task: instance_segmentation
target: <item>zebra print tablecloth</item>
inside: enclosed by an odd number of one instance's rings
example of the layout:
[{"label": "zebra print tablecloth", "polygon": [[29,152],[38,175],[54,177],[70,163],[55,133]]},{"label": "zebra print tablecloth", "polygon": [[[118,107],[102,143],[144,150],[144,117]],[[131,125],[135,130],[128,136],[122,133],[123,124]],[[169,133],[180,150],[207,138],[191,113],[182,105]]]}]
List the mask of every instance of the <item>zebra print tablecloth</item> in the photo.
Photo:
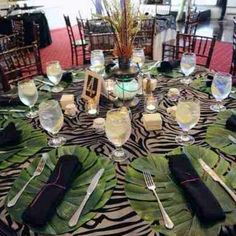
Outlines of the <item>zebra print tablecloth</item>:
[{"label": "zebra print tablecloth", "polygon": [[[161,131],[147,132],[142,125],[143,98],[138,106],[132,110],[132,133],[129,140],[123,147],[130,153],[130,161],[141,156],[145,156],[149,153],[165,153],[170,151],[178,146],[175,142],[175,136],[181,131],[174,119],[165,111],[167,107],[175,105],[175,103],[168,100],[166,94],[169,88],[174,87],[182,89],[198,98],[201,103],[201,117],[199,122],[196,127],[192,129],[190,133],[196,138],[196,144],[203,146],[208,146],[205,141],[205,137],[207,126],[215,120],[217,114],[212,112],[209,108],[210,104],[215,100],[207,94],[194,90],[179,83],[179,79],[174,79],[160,78],[158,81],[158,86],[155,93],[161,96],[158,112],[162,113],[163,123],[163,128]],[[127,164],[115,164],[116,166],[118,183],[114,190],[111,198],[108,202],[99,212],[94,219],[86,223],[75,232],[64,235],[97,236],[121,236],[125,235],[132,236],[153,236],[157,234],[152,231],[148,224],[141,220],[131,208],[124,192],[124,178]],[[83,102],[78,98],[78,105],[80,112],[77,118],[73,119],[65,118],[65,123],[60,133],[66,137],[68,145],[76,144],[87,147],[95,152],[103,154],[107,156],[113,150],[114,146],[109,142],[104,134],[97,134],[91,126],[93,119],[89,117],[83,112],[84,106]],[[31,235],[36,235],[25,226],[19,225],[11,220],[4,206],[6,196],[14,181],[18,177],[21,170],[32,162],[33,156],[26,163],[15,166],[0,172],[0,217],[4,222],[17,231],[18,235],[24,236]],[[64,92],[67,93],[73,93],[77,96],[81,95],[82,87],[82,82],[72,84],[72,86]],[[107,110],[112,107],[112,103],[100,106],[100,117],[105,117]],[[224,101],[228,109],[232,108],[236,108],[236,100],[229,98]],[[220,235],[236,235],[236,231],[232,228],[224,228]],[[221,156],[225,158],[231,163],[235,160],[235,156],[227,156],[221,153]],[[40,127],[38,118],[30,122],[36,127]]]}]

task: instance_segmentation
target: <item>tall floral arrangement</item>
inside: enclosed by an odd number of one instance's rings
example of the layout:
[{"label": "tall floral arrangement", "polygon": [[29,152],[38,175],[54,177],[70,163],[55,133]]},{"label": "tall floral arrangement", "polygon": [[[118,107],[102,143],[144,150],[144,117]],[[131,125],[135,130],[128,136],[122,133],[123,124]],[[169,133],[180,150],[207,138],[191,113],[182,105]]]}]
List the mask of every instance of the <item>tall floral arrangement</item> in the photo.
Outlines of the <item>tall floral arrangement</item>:
[{"label": "tall floral arrangement", "polygon": [[115,40],[115,44],[114,53],[117,57],[122,58],[131,58],[132,54],[133,45],[135,37],[140,28],[141,15],[138,7],[132,4],[131,0],[103,0],[104,7],[106,12],[106,16],[103,16],[103,19],[109,22],[113,28]]}]

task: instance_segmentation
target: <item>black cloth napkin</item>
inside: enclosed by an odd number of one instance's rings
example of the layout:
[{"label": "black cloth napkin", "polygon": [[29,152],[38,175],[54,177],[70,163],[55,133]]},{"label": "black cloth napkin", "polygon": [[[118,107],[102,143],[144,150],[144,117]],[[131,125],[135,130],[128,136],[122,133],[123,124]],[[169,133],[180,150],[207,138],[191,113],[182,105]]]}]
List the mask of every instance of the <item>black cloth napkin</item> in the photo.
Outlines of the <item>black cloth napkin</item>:
[{"label": "black cloth napkin", "polygon": [[54,170],[48,180],[46,185],[40,190],[31,203],[22,214],[22,218],[24,223],[36,228],[45,226],[47,223],[55,213],[57,207],[62,200],[66,192],[70,186],[72,181],[82,168],[82,164],[79,162],[77,157],[73,155],[62,155],[58,161]]},{"label": "black cloth napkin", "polygon": [[191,208],[196,215],[202,223],[207,224],[212,224],[218,221],[225,219],[225,214],[222,209],[220,205],[212,193],[202,181],[194,168],[188,158],[185,154],[169,156],[169,167],[172,174],[176,182],[181,188]]},{"label": "black cloth napkin", "polygon": [[72,72],[64,72],[62,76],[61,81],[63,81],[67,83],[71,83],[73,79],[72,74]]},{"label": "black cloth napkin", "polygon": [[12,106],[23,105],[19,98],[20,97],[12,97],[4,96],[0,96],[0,105],[1,107]]},{"label": "black cloth napkin", "polygon": [[234,115],[232,115],[227,119],[226,124],[226,129],[230,130],[235,132],[236,130],[236,115],[232,114]]},{"label": "black cloth napkin", "polygon": [[21,136],[21,131],[16,129],[15,124],[12,122],[11,122],[1,131],[0,132],[0,147],[4,147],[4,146],[17,144],[20,140]]},{"label": "black cloth napkin", "polygon": [[176,61],[163,61],[161,62],[159,67],[157,67],[158,72],[163,73],[173,72],[172,71],[172,70],[179,67],[180,65],[180,61],[178,60],[174,60]]}]

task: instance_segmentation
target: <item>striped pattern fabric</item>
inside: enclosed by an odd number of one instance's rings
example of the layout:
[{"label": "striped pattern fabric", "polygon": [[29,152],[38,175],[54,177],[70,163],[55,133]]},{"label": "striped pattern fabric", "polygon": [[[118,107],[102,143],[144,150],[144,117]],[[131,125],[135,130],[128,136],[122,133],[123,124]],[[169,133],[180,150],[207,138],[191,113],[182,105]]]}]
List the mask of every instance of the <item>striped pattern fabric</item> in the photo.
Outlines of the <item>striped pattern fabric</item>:
[{"label": "striped pattern fabric", "polygon": [[[175,136],[180,133],[180,129],[175,120],[167,113],[166,108],[177,104],[168,100],[166,95],[169,88],[174,87],[181,89],[183,94],[192,94],[200,100],[201,104],[201,117],[199,123],[189,132],[196,138],[196,144],[205,147],[209,147],[205,140],[207,126],[214,122],[217,114],[211,111],[209,107],[215,101],[211,96],[184,86],[178,81],[181,79],[170,79],[162,77],[158,79],[158,86],[155,91],[159,98],[159,105],[158,112],[161,113],[163,120],[163,127],[161,131],[155,131],[149,132],[145,130],[142,121],[142,113],[144,110],[143,103],[144,105],[143,97],[140,97],[140,102],[138,106],[132,109],[132,133],[129,140],[123,147],[130,153],[129,162],[135,159],[150,153],[167,153],[178,146],[175,141]],[[123,235],[134,236],[153,236],[157,235],[146,222],[140,219],[132,209],[124,192],[125,174],[128,163],[120,164],[115,163],[118,181],[111,198],[108,202],[93,219],[86,223],[76,231],[71,233],[65,234],[65,236],[73,235],[88,236],[119,236]],[[70,88],[66,89],[65,93],[74,93],[77,98],[77,103],[80,112],[77,118],[71,119],[65,116],[64,126],[60,132],[67,140],[67,145],[79,145],[87,147],[97,153],[108,156],[114,147],[108,140],[105,134],[99,134],[92,128],[93,118],[87,116],[84,110],[85,104],[80,98],[83,82],[79,82],[73,84]],[[17,231],[19,236],[36,236],[27,226],[23,226],[11,220],[4,205],[6,201],[6,196],[14,181],[19,175],[21,170],[32,162],[34,157],[30,157],[25,164],[16,164],[12,167],[4,170],[0,172],[0,217],[5,223]],[[114,106],[101,101],[99,117],[105,117],[107,111]],[[229,98],[224,101],[228,109],[236,108],[236,100]],[[235,235],[236,233],[232,227],[222,229],[221,235]],[[217,150],[213,150],[231,163],[235,160],[235,156],[228,156],[221,153]],[[35,127],[40,127],[38,118],[30,122]],[[48,147],[41,151],[48,151]]]}]

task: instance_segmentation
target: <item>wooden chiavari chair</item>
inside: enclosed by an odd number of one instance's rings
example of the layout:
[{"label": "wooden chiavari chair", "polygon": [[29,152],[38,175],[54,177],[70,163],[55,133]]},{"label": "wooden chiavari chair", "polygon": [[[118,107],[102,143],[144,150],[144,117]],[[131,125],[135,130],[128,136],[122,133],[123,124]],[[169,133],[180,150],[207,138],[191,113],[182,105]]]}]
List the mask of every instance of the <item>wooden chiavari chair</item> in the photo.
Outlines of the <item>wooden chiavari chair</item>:
[{"label": "wooden chiavari chair", "polygon": [[231,70],[231,74],[235,76],[236,74],[236,17],[234,17],[233,22],[234,26],[233,35],[233,53],[232,57]]},{"label": "wooden chiavari chair", "polygon": [[176,47],[176,55],[175,59],[180,59],[183,53],[186,52],[192,52],[196,54],[197,60],[197,64],[209,68],[213,52],[215,45],[216,39],[215,35],[213,38],[209,37],[193,35],[183,34],[177,32]]},{"label": "wooden chiavari chair", "polygon": [[80,37],[82,48],[83,64],[88,64],[90,60],[89,58],[90,56],[89,40],[89,36],[85,31],[85,25],[83,20],[78,18],[77,16],[76,18],[77,24]]},{"label": "wooden chiavari chair", "polygon": [[155,18],[147,18],[149,19],[145,19],[141,20],[140,26],[140,30],[137,34],[135,38],[134,43],[135,47],[144,48],[144,50],[145,56],[149,56],[151,60],[153,57],[153,41],[155,29]]},{"label": "wooden chiavari chair", "polygon": [[3,91],[7,91],[11,89],[11,85],[16,85],[17,81],[18,81],[29,78],[30,79],[34,76],[42,73],[42,68],[41,63],[40,56],[38,53],[37,46],[35,45],[29,45],[31,46],[27,46],[19,48],[14,49],[0,53],[0,74],[3,90]]},{"label": "wooden chiavari chair", "polygon": [[10,35],[2,35],[0,38],[0,53],[1,53],[8,50],[15,48],[18,46],[17,43],[17,36],[16,34],[12,34]]},{"label": "wooden chiavari chair", "polygon": [[66,24],[67,32],[69,37],[71,50],[72,65],[78,65],[78,56],[79,56],[78,52],[79,48],[82,52],[83,54],[83,50],[84,44],[86,45],[87,43],[82,40],[76,40],[74,34],[71,24],[69,16],[65,16],[64,14],[64,19]]},{"label": "wooden chiavari chair", "polygon": [[[196,33],[199,22],[199,18],[200,14],[199,12],[193,11],[194,12],[190,12],[187,17],[184,26],[184,31],[183,29],[184,34],[195,35]],[[174,60],[176,53],[176,39],[172,39],[174,40],[171,40],[162,44],[162,60]]]},{"label": "wooden chiavari chair", "polygon": [[22,19],[13,19],[12,22],[13,33],[17,35],[17,43],[19,47],[21,47],[25,45],[25,42],[24,23]]}]

